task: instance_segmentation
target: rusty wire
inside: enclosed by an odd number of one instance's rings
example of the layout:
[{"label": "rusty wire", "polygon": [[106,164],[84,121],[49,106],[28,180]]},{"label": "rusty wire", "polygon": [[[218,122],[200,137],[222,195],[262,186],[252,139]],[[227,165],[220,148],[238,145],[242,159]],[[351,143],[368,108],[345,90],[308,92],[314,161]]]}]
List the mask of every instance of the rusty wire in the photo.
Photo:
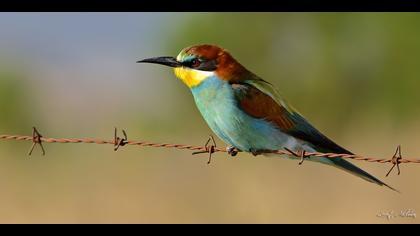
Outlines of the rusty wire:
[{"label": "rusty wire", "polygon": [[[231,147],[225,148],[218,148],[212,136],[208,140],[204,146],[200,146],[168,143],[161,143],[142,141],[128,140],[127,134],[123,129],[124,138],[117,137],[117,129],[115,128],[113,140],[109,140],[93,138],[47,138],[42,136],[34,126],[32,136],[18,135],[0,135],[0,140],[32,141],[32,145],[28,154],[31,155],[34,148],[37,144],[41,147],[43,156],[46,153],[42,143],[79,143],[102,144],[109,144],[114,145],[114,151],[117,151],[120,146],[131,145],[143,147],[168,148],[195,151],[191,154],[209,153],[209,165],[213,153],[218,152],[225,152],[232,156],[237,154],[238,150],[232,150]],[[420,163],[420,159],[412,159],[402,158],[401,151],[401,146],[399,145],[391,159],[387,159],[363,156],[354,154],[326,153],[318,152],[308,152],[300,150],[296,152],[286,148],[278,150],[262,150],[257,153],[252,153],[255,155],[267,153],[283,155],[286,155],[300,159],[299,165],[303,163],[304,159],[310,157],[340,158],[379,163],[391,163],[393,165],[386,175],[387,177],[397,165],[398,175],[400,174],[399,164],[404,163]]]}]

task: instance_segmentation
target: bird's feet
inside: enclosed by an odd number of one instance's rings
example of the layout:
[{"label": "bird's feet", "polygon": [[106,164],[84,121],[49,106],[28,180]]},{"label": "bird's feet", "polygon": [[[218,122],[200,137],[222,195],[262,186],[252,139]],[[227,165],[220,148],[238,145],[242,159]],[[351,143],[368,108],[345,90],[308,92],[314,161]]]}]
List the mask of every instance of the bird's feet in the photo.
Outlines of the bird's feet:
[{"label": "bird's feet", "polygon": [[227,148],[226,146],[226,150],[229,155],[232,156],[232,157],[237,155],[239,151],[236,147],[232,146],[228,146]]},{"label": "bird's feet", "polygon": [[260,150],[250,149],[249,152],[254,156],[260,155],[264,153],[264,151]]}]

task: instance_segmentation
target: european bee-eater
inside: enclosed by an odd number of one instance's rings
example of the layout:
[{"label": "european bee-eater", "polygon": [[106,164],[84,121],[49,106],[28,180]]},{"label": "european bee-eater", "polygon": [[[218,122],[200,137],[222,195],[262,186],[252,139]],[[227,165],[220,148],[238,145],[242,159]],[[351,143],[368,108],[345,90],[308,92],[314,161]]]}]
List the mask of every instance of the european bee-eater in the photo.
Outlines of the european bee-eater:
[{"label": "european bee-eater", "polygon": [[[176,58],[172,57],[156,57],[142,60],[137,62],[160,64],[173,67],[176,76],[189,87],[199,110],[209,126],[218,137],[230,146],[242,151],[257,154],[263,150],[277,150],[286,148],[297,151],[320,152],[327,152],[351,154],[351,152],[338,145],[312,126],[307,120],[282,98],[273,85],[257,76],[248,70],[232,57],[230,53],[224,49],[214,45],[197,45],[183,49]],[[373,183],[386,186],[393,190],[393,188],[349,162],[341,158],[325,158],[312,156],[307,159],[340,168]]]}]

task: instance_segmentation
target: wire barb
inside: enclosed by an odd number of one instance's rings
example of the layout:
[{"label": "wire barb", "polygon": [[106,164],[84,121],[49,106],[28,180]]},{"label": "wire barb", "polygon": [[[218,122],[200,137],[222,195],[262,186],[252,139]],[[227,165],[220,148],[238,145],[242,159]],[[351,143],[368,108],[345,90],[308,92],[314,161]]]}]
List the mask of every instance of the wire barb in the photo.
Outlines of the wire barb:
[{"label": "wire barb", "polygon": [[400,175],[400,169],[399,165],[401,162],[402,158],[401,149],[401,145],[398,145],[396,150],[391,160],[391,162],[393,165],[390,169],[386,175],[387,178],[390,173],[391,173],[395,166],[397,166],[397,171],[398,171],[397,175]]},{"label": "wire barb", "polygon": [[[234,151],[241,152],[241,150],[228,148],[217,148],[213,135],[209,138],[204,146],[200,146],[169,143],[162,143],[143,141],[128,140],[127,133],[123,129],[124,138],[117,137],[117,129],[114,130],[114,139],[110,140],[89,138],[47,138],[42,136],[34,126],[32,136],[22,135],[14,135],[0,134],[0,140],[29,141],[33,143],[28,155],[31,155],[34,149],[36,144],[40,145],[42,150],[42,154],[45,155],[45,150],[42,143],[75,143],[98,144],[104,144],[113,145],[116,152],[120,146],[131,145],[141,147],[166,148],[174,149],[196,151],[192,154],[209,153],[209,159],[207,163],[211,164],[212,154],[216,152],[224,152],[232,156],[233,153],[238,154]],[[400,171],[399,164],[404,163],[415,163],[420,164],[420,159],[416,159],[402,158],[401,151],[401,147],[399,144],[392,159],[387,159],[358,155],[354,154],[338,153],[308,152],[300,151],[296,152],[286,148],[277,150],[261,150],[255,151],[251,154],[257,155],[267,153],[293,156],[301,159],[299,163],[301,165],[306,158],[314,157],[331,158],[341,158],[378,163],[383,164],[388,163],[392,163],[393,165],[386,175],[387,177],[397,165],[398,175],[400,175]]]},{"label": "wire barb", "polygon": [[[207,164],[210,164],[212,159],[212,154],[217,151],[215,150],[216,146],[216,143],[213,136],[211,135],[210,135],[207,141],[204,146],[205,148],[205,150],[201,151],[197,151],[192,153],[192,155],[200,154],[205,153],[209,153],[209,158]],[[209,144],[211,140],[212,144],[209,145]]]},{"label": "wire barb", "polygon": [[121,138],[117,136],[117,129],[115,126],[114,131],[114,151],[117,151],[118,150],[120,146],[125,146],[128,142],[128,140],[127,135],[125,130],[122,130],[124,137],[125,138]]},{"label": "wire barb", "polygon": [[29,152],[28,153],[29,157],[31,155],[37,143],[41,147],[42,151],[42,155],[45,155],[45,150],[42,144],[42,139],[41,141],[42,136],[34,126],[33,128],[32,137],[32,141],[33,143],[31,147]]},{"label": "wire barb", "polygon": [[304,161],[305,157],[306,158],[310,156],[306,155],[306,151],[304,150],[299,150],[296,152],[293,151],[285,147],[283,148],[292,155],[296,157],[300,158],[300,160],[298,164],[301,165]]}]

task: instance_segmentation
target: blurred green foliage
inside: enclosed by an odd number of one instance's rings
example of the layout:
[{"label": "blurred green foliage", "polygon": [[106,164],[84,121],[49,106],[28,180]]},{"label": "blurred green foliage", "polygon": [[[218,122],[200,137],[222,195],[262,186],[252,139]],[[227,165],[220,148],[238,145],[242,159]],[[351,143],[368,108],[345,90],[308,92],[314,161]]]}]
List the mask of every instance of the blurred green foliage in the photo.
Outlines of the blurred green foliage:
[{"label": "blurred green foliage", "polygon": [[30,123],[31,118],[28,110],[30,101],[25,100],[26,88],[25,84],[23,80],[23,76],[19,73],[14,71],[0,70],[0,130],[6,130],[6,128],[8,132],[20,132],[28,128]]},{"label": "blurred green foliage", "polygon": [[215,13],[197,14],[187,16],[184,24],[172,32],[171,42],[167,44],[168,50],[176,53],[182,48],[193,44],[204,43],[218,44],[228,50],[245,66],[264,79],[274,83],[281,93],[305,115],[329,126],[338,133],[346,123],[360,115],[372,116],[383,116],[397,128],[406,123],[415,120],[420,111],[418,107],[420,78],[419,58],[420,52],[420,14],[414,13]]}]

